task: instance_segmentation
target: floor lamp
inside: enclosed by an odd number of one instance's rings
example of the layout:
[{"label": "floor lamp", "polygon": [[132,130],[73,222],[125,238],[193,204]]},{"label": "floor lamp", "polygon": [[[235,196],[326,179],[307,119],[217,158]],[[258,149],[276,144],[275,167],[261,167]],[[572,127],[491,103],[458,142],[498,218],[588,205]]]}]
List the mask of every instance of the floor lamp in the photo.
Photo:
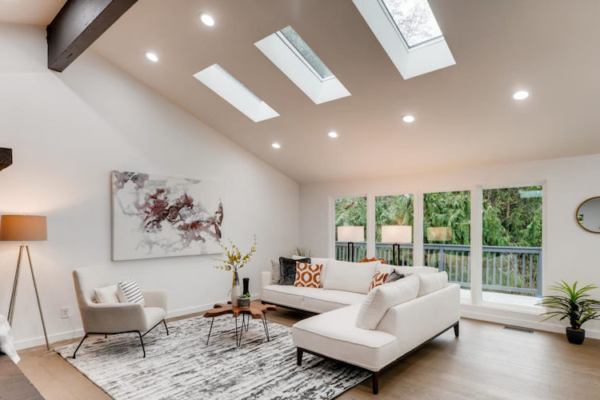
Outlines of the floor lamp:
[{"label": "floor lamp", "polygon": [[[412,226],[399,226],[382,226],[382,243],[392,243],[392,264],[400,265],[401,252],[400,247],[400,243],[412,243]],[[398,257],[396,260],[396,248],[398,253]]]},{"label": "floor lamp", "polygon": [[355,242],[364,242],[364,226],[338,226],[337,231],[338,241],[347,242],[348,250],[348,261],[354,262]]},{"label": "floor lamp", "polygon": [[8,323],[12,326],[15,310],[19,277],[23,250],[26,251],[33,282],[45,338],[47,349],[50,350],[42,309],[28,246],[25,242],[34,241],[43,241],[47,240],[47,222],[45,216],[7,215],[2,215],[0,222],[0,241],[16,241],[21,242],[14,280],[8,315]]}]

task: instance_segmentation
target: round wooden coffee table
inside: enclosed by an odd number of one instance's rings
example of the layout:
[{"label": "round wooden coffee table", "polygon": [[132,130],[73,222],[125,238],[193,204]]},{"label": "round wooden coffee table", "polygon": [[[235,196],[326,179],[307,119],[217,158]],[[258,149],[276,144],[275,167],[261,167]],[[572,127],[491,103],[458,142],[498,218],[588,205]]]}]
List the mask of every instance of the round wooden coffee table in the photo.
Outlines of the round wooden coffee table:
[{"label": "round wooden coffee table", "polygon": [[[263,304],[259,301],[252,301],[248,308],[233,307],[230,301],[226,304],[221,303],[215,304],[213,309],[208,311],[204,315],[205,318],[212,318],[211,324],[207,340],[207,345],[208,345],[212,331],[215,317],[231,314],[235,320],[236,340],[236,345],[238,348],[241,344],[244,330],[248,331],[250,319],[259,319],[262,321],[267,341],[270,341],[268,326],[266,315],[267,311],[276,311],[277,307],[273,305]],[[238,328],[238,318],[241,314],[242,318],[242,323],[241,328]]]}]

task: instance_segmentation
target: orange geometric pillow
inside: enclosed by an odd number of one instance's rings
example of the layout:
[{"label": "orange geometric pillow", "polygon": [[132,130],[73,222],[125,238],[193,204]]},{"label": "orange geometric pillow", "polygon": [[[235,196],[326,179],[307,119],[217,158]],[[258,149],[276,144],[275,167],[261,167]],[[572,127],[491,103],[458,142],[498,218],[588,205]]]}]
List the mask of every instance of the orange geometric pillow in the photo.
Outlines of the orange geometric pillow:
[{"label": "orange geometric pillow", "polygon": [[358,262],[362,263],[367,262],[380,261],[382,265],[383,264],[387,264],[386,260],[381,258],[379,259],[375,258],[368,259],[370,258],[364,258]]},{"label": "orange geometric pillow", "polygon": [[377,272],[376,272],[372,279],[372,281],[370,285],[369,290],[370,291],[376,287],[379,286],[383,285],[387,279],[389,273]]},{"label": "orange geometric pillow", "polygon": [[315,265],[298,262],[296,264],[296,275],[295,279],[294,286],[301,287],[307,287],[320,288],[320,280],[321,270],[323,266],[322,264],[315,264]]}]

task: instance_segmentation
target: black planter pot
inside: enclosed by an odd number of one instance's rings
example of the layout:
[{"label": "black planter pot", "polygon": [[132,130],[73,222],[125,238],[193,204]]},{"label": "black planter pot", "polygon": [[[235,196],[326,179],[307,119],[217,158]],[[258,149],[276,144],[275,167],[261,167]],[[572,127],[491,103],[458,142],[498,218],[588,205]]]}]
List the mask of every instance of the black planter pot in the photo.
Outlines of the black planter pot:
[{"label": "black planter pot", "polygon": [[575,329],[568,327],[566,329],[567,340],[568,338],[569,343],[580,345],[583,344],[585,337],[585,330],[583,329]]}]

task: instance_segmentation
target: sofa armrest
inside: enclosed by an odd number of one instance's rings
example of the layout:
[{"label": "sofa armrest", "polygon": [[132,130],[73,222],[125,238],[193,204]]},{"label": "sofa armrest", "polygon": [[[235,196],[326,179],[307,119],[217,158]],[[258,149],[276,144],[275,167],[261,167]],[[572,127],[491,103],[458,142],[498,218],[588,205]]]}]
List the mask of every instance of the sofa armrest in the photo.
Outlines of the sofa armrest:
[{"label": "sofa armrest", "polygon": [[262,271],[261,274],[261,288],[271,285],[272,277],[272,273],[269,271]]},{"label": "sofa armrest", "polygon": [[154,290],[152,291],[143,291],[144,300],[147,307],[157,307],[167,311],[167,295],[166,291],[160,290]]},{"label": "sofa armrest", "polygon": [[387,312],[377,327],[378,330],[392,334],[397,337],[400,353],[402,355],[415,348],[459,321],[460,317],[460,286],[456,284],[448,284],[445,288],[391,308]]},{"label": "sofa armrest", "polygon": [[85,333],[93,332],[102,333],[113,333],[131,331],[135,331],[146,332],[149,328],[147,325],[146,316],[142,305],[135,303],[122,303],[118,304],[91,304],[84,310],[82,310],[82,317]]}]

